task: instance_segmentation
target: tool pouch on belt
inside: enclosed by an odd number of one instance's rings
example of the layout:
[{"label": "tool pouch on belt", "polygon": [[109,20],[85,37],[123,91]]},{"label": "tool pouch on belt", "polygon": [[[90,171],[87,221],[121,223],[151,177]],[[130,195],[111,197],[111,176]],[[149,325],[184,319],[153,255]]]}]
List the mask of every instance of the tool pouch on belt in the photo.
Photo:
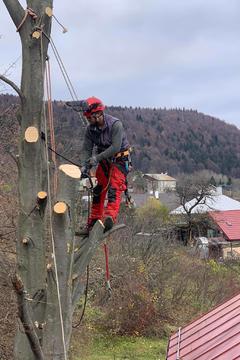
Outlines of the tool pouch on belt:
[{"label": "tool pouch on belt", "polygon": [[114,159],[113,163],[118,167],[121,172],[122,172],[127,176],[128,172],[129,174],[131,164],[129,160],[129,155],[126,156],[122,157],[121,157]]},{"label": "tool pouch on belt", "polygon": [[119,169],[121,171],[126,175],[128,174],[132,167],[131,156],[130,157],[130,152],[131,151],[127,150],[126,151],[118,153],[113,159],[113,164],[114,162]]}]

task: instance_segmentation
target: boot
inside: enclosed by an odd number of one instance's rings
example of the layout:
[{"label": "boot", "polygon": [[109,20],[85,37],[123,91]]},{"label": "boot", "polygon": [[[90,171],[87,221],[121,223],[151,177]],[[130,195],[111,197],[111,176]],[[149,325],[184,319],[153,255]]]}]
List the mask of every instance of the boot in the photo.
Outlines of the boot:
[{"label": "boot", "polygon": [[86,225],[77,232],[75,234],[78,236],[88,236],[94,225],[98,219],[95,219],[91,221],[91,223]]},{"label": "boot", "polygon": [[104,228],[105,226],[104,232],[106,232],[110,230],[110,228],[111,230],[114,224],[113,218],[111,216],[107,216],[104,221]]}]

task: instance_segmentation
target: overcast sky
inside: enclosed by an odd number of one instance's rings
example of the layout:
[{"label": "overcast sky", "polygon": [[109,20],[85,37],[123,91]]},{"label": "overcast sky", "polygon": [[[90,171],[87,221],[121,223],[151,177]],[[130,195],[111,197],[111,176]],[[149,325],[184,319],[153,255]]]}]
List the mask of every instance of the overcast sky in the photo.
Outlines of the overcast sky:
[{"label": "overcast sky", "polygon": [[[92,95],[99,97],[108,105],[137,106],[144,107],[191,108],[235,124],[240,127],[240,0],[91,0],[55,1],[54,14],[67,28],[68,32],[64,34],[54,20],[52,37],[64,62],[79,98],[85,98]],[[21,55],[20,39],[1,0],[0,5],[0,73],[4,73],[11,63]],[[53,82],[53,98],[58,99],[71,99],[53,56],[50,51]],[[11,79],[19,83],[21,68],[21,60],[7,73]],[[10,88],[1,85],[0,92],[13,92]]]}]

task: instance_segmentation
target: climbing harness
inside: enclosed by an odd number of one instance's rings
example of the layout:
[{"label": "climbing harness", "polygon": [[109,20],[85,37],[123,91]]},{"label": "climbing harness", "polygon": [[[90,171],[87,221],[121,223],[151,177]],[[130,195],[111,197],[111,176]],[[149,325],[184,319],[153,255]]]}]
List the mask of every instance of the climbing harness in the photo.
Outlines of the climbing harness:
[{"label": "climbing harness", "polygon": [[129,156],[130,154],[130,152],[128,148],[127,150],[126,150],[122,152],[118,152],[115,156],[116,160],[117,159],[121,157]]}]

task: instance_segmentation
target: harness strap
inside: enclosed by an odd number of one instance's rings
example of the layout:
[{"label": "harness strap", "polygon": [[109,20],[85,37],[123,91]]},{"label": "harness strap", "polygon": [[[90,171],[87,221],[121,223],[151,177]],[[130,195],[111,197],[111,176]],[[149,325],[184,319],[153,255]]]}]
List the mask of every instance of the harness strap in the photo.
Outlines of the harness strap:
[{"label": "harness strap", "polygon": [[127,148],[127,150],[120,152],[119,152],[114,156],[116,159],[120,157],[128,156],[130,153],[130,152]]}]

